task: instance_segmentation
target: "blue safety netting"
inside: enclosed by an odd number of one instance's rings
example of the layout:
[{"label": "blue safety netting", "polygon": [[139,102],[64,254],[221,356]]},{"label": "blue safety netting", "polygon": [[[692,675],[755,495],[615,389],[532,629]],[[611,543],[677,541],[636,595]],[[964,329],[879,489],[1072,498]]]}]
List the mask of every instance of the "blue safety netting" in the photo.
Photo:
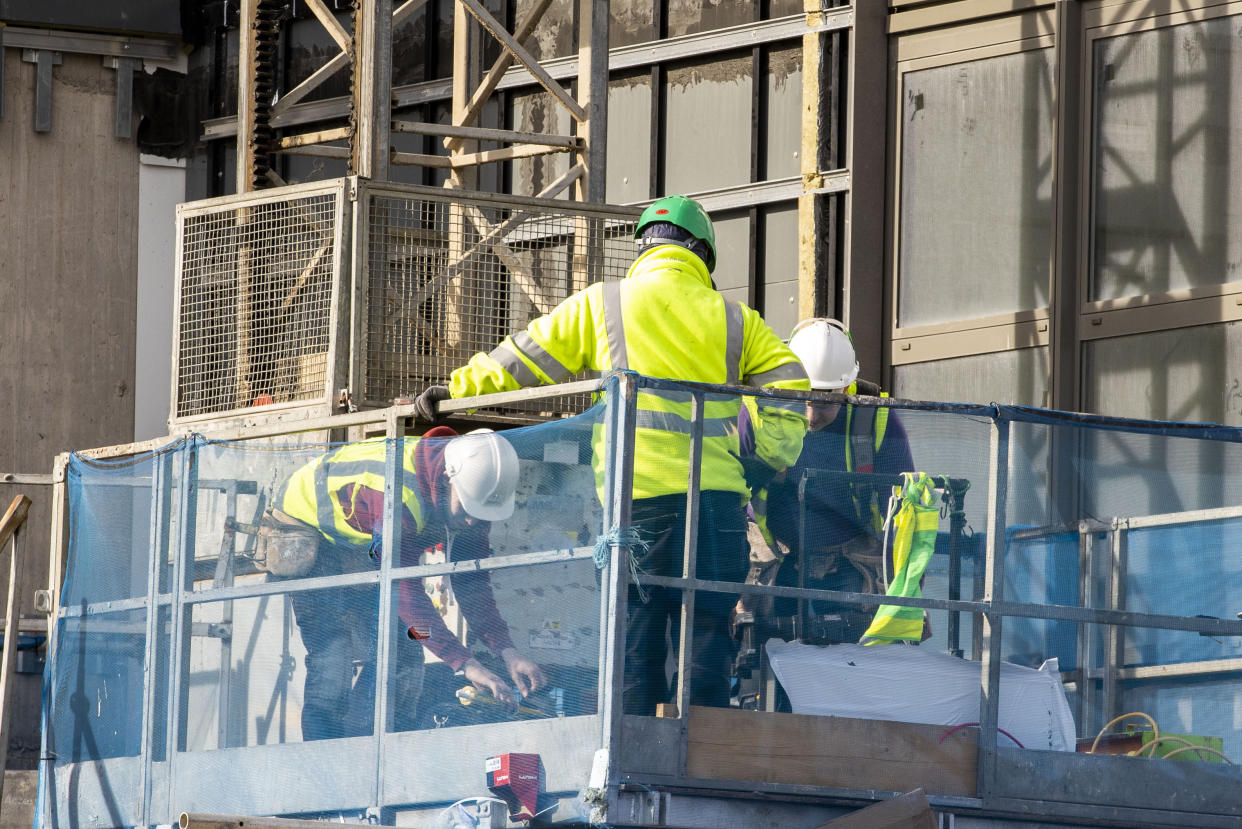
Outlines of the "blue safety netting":
[{"label": "blue safety netting", "polygon": [[[453,802],[490,803],[487,770],[504,754],[538,755],[541,819],[564,822],[592,819],[591,786],[622,774],[641,777],[644,751],[634,746],[601,765],[595,753],[625,739],[611,710],[650,717],[659,703],[737,707],[958,726],[979,720],[979,666],[990,641],[978,611],[989,598],[1000,608],[1001,722],[1026,722],[1025,747],[1071,752],[1119,714],[1142,709],[1168,733],[1213,740],[1224,755],[1242,755],[1242,685],[1236,681],[1242,636],[1209,620],[1235,620],[1242,591],[1242,443],[1239,431],[1211,425],[1122,421],[1015,407],[924,404],[827,396],[765,395],[638,378],[631,432],[620,396],[611,394],[583,415],[499,433],[519,461],[513,511],[487,526],[469,522],[444,465],[449,437],[311,444],[286,438],[228,442],[192,436],[149,454],[108,462],[75,455],[69,466],[70,549],[47,678],[39,825],[127,826],[172,823],[181,811],[401,821],[438,821]],[[933,477],[928,558],[901,595],[930,605],[910,647],[858,647],[865,660],[881,653],[873,680],[840,655],[873,632],[887,585],[900,584],[889,498],[902,472]],[[629,585],[624,657],[609,644],[609,584]],[[686,497],[696,394],[703,425],[701,494]],[[959,711],[934,710],[935,682],[960,682],[960,666],[973,666]],[[281,545],[309,528],[315,559],[280,558]],[[681,581],[690,564],[699,584],[683,635]],[[904,671],[926,682],[914,702],[891,679]],[[699,547],[693,563],[682,555],[688,534]],[[403,469],[399,503],[388,474]],[[1004,559],[989,577],[989,550]]]}]

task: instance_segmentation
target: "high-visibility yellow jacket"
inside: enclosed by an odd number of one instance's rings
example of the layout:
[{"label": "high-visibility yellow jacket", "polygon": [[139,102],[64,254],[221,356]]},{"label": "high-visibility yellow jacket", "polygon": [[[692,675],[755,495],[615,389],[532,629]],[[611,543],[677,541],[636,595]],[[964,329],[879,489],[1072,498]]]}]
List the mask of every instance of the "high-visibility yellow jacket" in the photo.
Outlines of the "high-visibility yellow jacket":
[{"label": "high-visibility yellow jacket", "polygon": [[[507,338],[489,354],[480,353],[452,374],[449,388],[454,399],[562,381],[579,372],[624,369],[659,378],[809,391],[807,374],[791,350],[781,342],[756,311],[715,291],[702,259],[682,247],[661,244],[639,255],[623,281],[594,284],[568,298],[550,313],[531,322],[525,331]],[[689,394],[645,389],[638,394],[633,498],[640,499],[687,491],[691,404]],[[741,398],[721,395],[706,399],[701,488],[749,495],[738,459],[737,419]],[[807,424],[803,402],[760,399],[756,454],[775,468],[784,468],[798,459]],[[597,428],[594,458],[597,483],[602,486],[603,464],[602,430]]]},{"label": "high-visibility yellow jacket", "polygon": [[[357,503],[356,499],[369,492],[384,493],[387,442],[383,437],[345,445],[320,456],[295,471],[287,481],[277,506],[288,515],[316,528],[328,540],[335,544],[366,548],[373,541],[373,533],[360,526],[353,513],[359,509],[374,509],[371,503]],[[415,533],[424,526],[423,509],[416,490],[415,452],[418,442],[417,438],[407,438],[403,443],[404,465],[402,501],[413,521]],[[349,491],[356,502],[347,504],[335,495],[351,484]]]}]

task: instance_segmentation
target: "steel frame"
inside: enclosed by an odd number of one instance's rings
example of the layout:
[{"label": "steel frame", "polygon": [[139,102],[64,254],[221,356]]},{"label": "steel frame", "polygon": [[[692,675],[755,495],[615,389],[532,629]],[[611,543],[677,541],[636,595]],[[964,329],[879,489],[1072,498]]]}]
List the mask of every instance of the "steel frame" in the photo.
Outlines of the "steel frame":
[{"label": "steel frame", "polygon": [[[1013,603],[1000,594],[1005,554],[1004,513],[1009,424],[1025,419],[1022,411],[994,409],[985,594],[978,600],[886,597],[884,603],[978,614],[984,619],[981,683],[983,699],[978,798],[931,798],[936,807],[960,813],[1006,817],[1056,816],[1091,825],[1151,824],[1220,827],[1242,815],[1234,778],[1218,769],[1196,766],[1196,782],[1179,779],[1177,785],[1191,790],[1194,811],[1177,812],[1130,791],[1126,809],[1087,796],[1092,776],[1126,777],[1125,759],[1013,751],[997,744],[1001,621],[1007,616],[1070,620],[1082,624],[1186,630],[1219,635],[1242,635],[1242,622],[1128,612],[1119,593],[1123,559],[1110,566],[1110,600],[1106,608]],[[813,800],[822,806],[872,800],[883,793],[737,781],[697,780],[686,777],[685,741],[689,725],[687,682],[679,682],[677,718],[663,720],[623,715],[620,702],[625,644],[625,599],[630,578],[626,546],[615,535],[601,598],[601,708],[598,716],[563,721],[580,742],[584,733],[596,733],[609,761],[600,781],[607,819],[648,826],[667,825],[676,813],[678,826],[722,825],[721,814],[752,818],[747,802],[757,795],[775,804]],[[190,608],[203,604],[349,584],[392,585],[396,580],[465,570],[510,568],[586,558],[594,552],[586,550],[536,552],[480,562],[385,568],[380,571],[287,583],[255,583],[194,590],[181,554],[175,558],[173,591],[161,594],[154,555],[146,598],[57,610],[57,620],[146,606],[148,634],[165,606],[172,612],[173,665],[183,665],[189,636],[201,634],[188,626]],[[578,393],[585,387],[608,392],[605,426],[610,436],[604,526],[618,532],[628,527],[637,391],[687,390],[687,384],[615,373],[602,380],[445,402],[444,409],[451,412],[525,399]],[[687,600],[682,614],[690,614],[697,590],[756,593],[861,605],[875,602],[874,595],[715,582],[695,577],[695,522],[689,521],[681,577],[638,575],[637,582],[681,589]],[[162,803],[170,813],[205,808],[203,785],[184,803],[175,762],[181,750],[178,731],[178,671],[174,671],[167,749],[175,764],[152,763],[150,751],[140,775],[146,821],[156,820]],[[1111,529],[1113,556],[1124,554],[1124,531],[1202,521],[1242,518],[1242,507],[1081,523],[1080,535]],[[417,752],[436,732],[388,735],[378,726],[375,737],[341,740],[325,750],[347,751],[366,767],[381,768],[389,752]],[[315,743],[225,750],[211,765],[217,774],[255,762],[313,762]],[[395,492],[398,450],[413,408],[406,406],[329,418],[337,428],[363,423],[382,423],[391,442],[389,488]],[[168,492],[180,515],[176,544],[184,551],[194,506],[187,493],[198,484],[192,445],[184,456],[175,489]],[[353,791],[371,791],[357,805],[383,809],[395,807],[415,794],[408,786],[393,788],[378,777]],[[1032,780],[1072,773],[1084,782],[1058,800],[1044,799],[1043,791],[1023,786],[1017,768]],[[704,422],[702,400],[706,393],[730,393],[730,388],[690,383],[692,458],[697,456]],[[633,749],[667,733],[679,750],[658,762]],[[238,437],[257,438],[316,426],[274,424],[239,432]],[[1161,779],[1174,784],[1165,765],[1146,763],[1139,769],[1151,791]],[[89,457],[115,457],[149,450],[148,443],[84,452]],[[687,483],[687,511],[692,516],[698,505],[699,478],[696,464]],[[296,792],[284,791],[266,812],[293,813]],[[770,392],[763,396],[790,400],[842,398],[820,393]],[[683,621],[678,660],[686,661],[694,646],[692,633]],[[98,762],[124,780],[133,761],[123,758]],[[155,652],[148,650],[145,699],[151,700]],[[504,740],[521,739],[523,723],[498,726]],[[386,698],[377,690],[376,724],[386,724]],[[170,505],[153,498],[152,526]],[[385,636],[390,614],[381,611],[377,621]],[[394,533],[397,527],[390,507],[384,521]],[[60,499],[56,519],[61,522],[69,506]],[[873,398],[854,398],[855,405],[878,405]],[[397,542],[390,532],[385,539],[389,554]],[[143,706],[148,722],[154,710],[149,701]],[[1025,531],[1022,538],[1037,537],[1042,530]],[[554,723],[544,739],[557,739]],[[894,408],[920,405],[891,401]],[[957,407],[975,414],[978,407]],[[54,562],[63,550],[52,549]]]},{"label": "steel frame", "polygon": [[[347,31],[321,0],[307,0],[307,6],[340,50],[280,100],[274,100],[275,54],[261,44],[265,26],[270,30],[272,10],[264,8],[264,0],[244,0],[242,10],[237,130],[237,192],[284,183],[265,160],[269,153],[299,153],[349,159],[349,174],[380,181],[388,180],[390,164],[451,169],[454,186],[477,190],[475,175],[480,165],[552,153],[572,152],[582,172],[575,186],[575,199],[602,203],[604,196],[604,139],[607,129],[608,12],[606,0],[581,0],[576,98],[523,45],[550,6],[550,0],[540,0],[513,31],[492,15],[479,0],[455,0],[452,97],[453,121],[447,126],[393,119],[393,108],[409,104],[392,96],[392,35],[394,27],[424,5],[427,0],[357,0],[352,31]],[[518,62],[575,120],[578,134],[566,136],[479,127],[476,121],[511,64]],[[269,130],[304,97],[345,66],[351,67],[349,125],[270,138]],[[442,137],[448,155],[398,152],[390,145],[392,132],[412,132]],[[481,30],[504,49],[485,76],[483,72]],[[479,151],[476,143],[481,139],[508,145],[499,150]]]}]

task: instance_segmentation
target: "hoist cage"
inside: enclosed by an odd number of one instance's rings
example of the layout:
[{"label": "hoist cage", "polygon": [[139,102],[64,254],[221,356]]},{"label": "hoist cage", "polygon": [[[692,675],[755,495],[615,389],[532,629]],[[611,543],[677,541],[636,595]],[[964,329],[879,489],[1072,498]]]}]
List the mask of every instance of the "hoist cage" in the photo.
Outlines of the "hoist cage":
[{"label": "hoist cage", "polygon": [[[374,182],[353,177],[183,204],[177,214],[176,320],[170,425],[175,432],[238,419],[290,419],[331,414],[342,401],[365,407],[384,406],[442,380],[478,351],[490,351],[505,337],[589,283],[623,277],[634,256],[632,235],[638,214],[636,209]],[[562,402],[565,411],[580,410],[583,400]]]}]

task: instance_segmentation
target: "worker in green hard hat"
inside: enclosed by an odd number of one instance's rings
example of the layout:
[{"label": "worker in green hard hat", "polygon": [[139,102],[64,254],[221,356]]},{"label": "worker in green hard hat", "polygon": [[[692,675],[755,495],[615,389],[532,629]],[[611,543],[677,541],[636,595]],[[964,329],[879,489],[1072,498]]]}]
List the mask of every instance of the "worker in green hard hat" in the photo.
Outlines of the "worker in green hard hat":
[{"label": "worker in green hard hat", "polygon": [[[580,372],[627,369],[656,378],[810,391],[804,367],[756,311],[717,292],[710,279],[717,253],[712,221],[699,203],[682,195],[658,199],[640,215],[635,231],[639,254],[623,280],[589,285],[487,353],[479,353],[453,373],[448,387],[431,386],[415,401],[418,415],[434,420],[438,401],[563,381]],[[637,398],[631,521],[648,546],[631,550],[639,567],[650,574],[679,575],[683,561],[690,445],[691,403],[688,393],[644,387]],[[701,579],[742,582],[748,569],[745,505],[750,496],[741,461],[736,424],[742,397],[716,395],[705,401],[696,572]],[[627,713],[651,715],[669,697],[665,669],[669,623],[680,614],[678,591],[653,586],[644,597],[631,587],[627,625],[624,706]],[[728,618],[736,596],[703,592],[696,595],[690,697],[695,705],[728,706],[731,653]],[[807,424],[803,402],[760,398],[755,453],[776,470],[792,464],[799,456]],[[597,486],[602,490],[607,447],[600,432],[594,450]]]}]

